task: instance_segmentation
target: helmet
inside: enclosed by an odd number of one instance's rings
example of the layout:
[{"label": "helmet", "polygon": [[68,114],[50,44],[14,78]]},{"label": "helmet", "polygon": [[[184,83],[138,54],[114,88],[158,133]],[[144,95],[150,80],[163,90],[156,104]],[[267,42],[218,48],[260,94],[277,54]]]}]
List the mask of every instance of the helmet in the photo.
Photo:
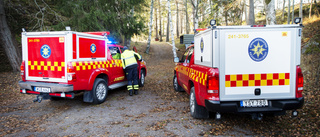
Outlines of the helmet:
[{"label": "helmet", "polygon": [[124,45],[123,50],[127,50],[128,48],[129,47],[125,46]]}]

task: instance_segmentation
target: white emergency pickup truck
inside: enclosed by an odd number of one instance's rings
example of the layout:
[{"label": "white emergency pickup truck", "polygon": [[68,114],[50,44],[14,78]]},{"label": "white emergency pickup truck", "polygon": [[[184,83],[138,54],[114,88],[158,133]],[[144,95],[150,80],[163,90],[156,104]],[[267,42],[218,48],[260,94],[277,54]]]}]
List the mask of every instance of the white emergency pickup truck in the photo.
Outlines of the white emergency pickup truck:
[{"label": "white emergency pickup truck", "polygon": [[173,83],[175,90],[179,91],[183,90],[190,94],[190,105],[191,115],[195,118],[208,118],[208,111],[215,112],[218,119],[221,117],[220,113],[226,112],[251,114],[254,118],[261,119],[263,114],[282,115],[286,113],[286,110],[292,110],[294,116],[298,115],[296,109],[302,108],[304,102],[304,98],[302,94],[303,88],[303,76],[300,67],[301,37],[302,25],[297,24],[295,25],[278,25],[238,26],[214,26],[195,35],[194,40],[194,46],[189,47],[181,59],[175,58],[176,66],[174,72]]}]

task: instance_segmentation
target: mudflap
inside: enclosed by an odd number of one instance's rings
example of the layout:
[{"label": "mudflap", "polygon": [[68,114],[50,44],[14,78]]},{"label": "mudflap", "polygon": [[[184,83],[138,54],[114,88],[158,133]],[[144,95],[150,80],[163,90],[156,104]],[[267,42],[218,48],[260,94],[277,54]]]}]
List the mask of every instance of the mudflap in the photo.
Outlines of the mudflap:
[{"label": "mudflap", "polygon": [[83,102],[85,102],[92,103],[93,101],[93,96],[92,91],[85,91],[83,97]]}]

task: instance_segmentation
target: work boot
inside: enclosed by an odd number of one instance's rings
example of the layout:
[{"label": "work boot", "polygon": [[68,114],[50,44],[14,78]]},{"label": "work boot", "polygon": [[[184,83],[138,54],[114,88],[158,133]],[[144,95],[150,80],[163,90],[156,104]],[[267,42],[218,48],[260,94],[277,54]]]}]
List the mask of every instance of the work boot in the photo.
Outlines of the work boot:
[{"label": "work boot", "polygon": [[138,95],[138,90],[134,90],[134,94],[137,95]]},{"label": "work boot", "polygon": [[133,94],[133,90],[129,90],[129,95],[132,96]]}]

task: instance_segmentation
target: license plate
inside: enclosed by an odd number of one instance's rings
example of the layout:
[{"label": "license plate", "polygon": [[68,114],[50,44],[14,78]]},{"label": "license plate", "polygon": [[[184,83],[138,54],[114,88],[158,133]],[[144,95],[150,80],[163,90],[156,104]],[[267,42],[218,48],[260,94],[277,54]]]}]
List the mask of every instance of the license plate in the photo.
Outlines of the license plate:
[{"label": "license plate", "polygon": [[240,106],[243,107],[263,107],[268,106],[268,101],[266,100],[242,100],[244,101],[240,101]]},{"label": "license plate", "polygon": [[51,92],[50,88],[44,87],[34,87],[34,91],[38,92],[49,93]]}]

